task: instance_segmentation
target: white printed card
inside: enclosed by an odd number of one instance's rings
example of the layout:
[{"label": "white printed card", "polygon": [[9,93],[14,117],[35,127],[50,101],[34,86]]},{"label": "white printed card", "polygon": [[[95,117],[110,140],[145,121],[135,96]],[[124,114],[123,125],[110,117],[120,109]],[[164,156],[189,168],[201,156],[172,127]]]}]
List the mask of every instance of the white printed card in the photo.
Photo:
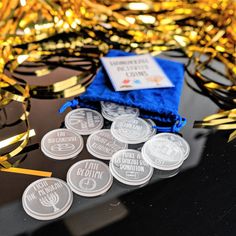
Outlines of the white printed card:
[{"label": "white printed card", "polygon": [[102,63],[112,83],[115,90],[118,91],[123,91],[143,89],[157,88],[170,87],[174,87],[174,86],[162,69],[152,56],[149,54],[142,55],[129,56],[109,57],[105,57],[101,58]]}]

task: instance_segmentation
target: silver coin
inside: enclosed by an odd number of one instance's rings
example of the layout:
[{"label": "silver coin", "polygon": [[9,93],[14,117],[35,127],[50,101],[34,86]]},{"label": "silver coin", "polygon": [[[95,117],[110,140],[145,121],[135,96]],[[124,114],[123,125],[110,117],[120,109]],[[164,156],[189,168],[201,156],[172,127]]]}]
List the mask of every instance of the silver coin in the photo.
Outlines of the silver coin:
[{"label": "silver coin", "polygon": [[[124,115],[124,113],[121,113],[121,114],[117,111],[112,111],[104,110],[104,108],[101,112],[103,117],[108,120],[113,122],[115,119],[121,115]],[[135,113],[133,114],[132,112],[129,114],[128,115],[138,116],[139,114],[140,113]]]},{"label": "silver coin", "polygon": [[140,151],[129,149],[125,149],[127,150],[121,150],[117,152],[113,155],[109,165],[110,169],[111,172],[116,179],[125,184],[130,185],[142,185],[147,182],[149,181],[152,176],[153,172],[153,168],[145,162]]},{"label": "silver coin", "polygon": [[162,170],[171,170],[176,169],[181,166],[184,160],[184,154],[182,150],[178,145],[171,141],[170,140],[159,137],[160,138],[153,138],[146,142],[143,147],[142,150],[142,154],[145,161],[150,165],[155,168]]},{"label": "silver coin", "polygon": [[67,182],[70,187],[72,191],[79,195],[87,197],[93,197],[104,194],[104,193],[108,191],[112,184],[113,180],[112,176],[107,165],[100,161],[91,159],[86,159],[88,160],[83,160],[78,162],[73,165],[72,165],[67,174]]},{"label": "silver coin", "polygon": [[82,135],[88,135],[92,133],[97,130],[101,129],[103,126],[104,121],[102,115],[98,112],[90,109],[84,108],[79,108],[74,110],[73,110],[66,115],[65,120],[65,124],[66,128],[73,130],[77,132]]},{"label": "silver coin", "polygon": [[107,102],[101,102],[102,111],[103,117],[111,121],[115,121],[113,120],[121,115],[132,115],[139,116],[139,110],[140,109],[127,106],[123,106],[115,103]]},{"label": "silver coin", "polygon": [[27,214],[36,219],[41,220],[51,220],[57,218],[61,216],[67,212],[71,206],[73,201],[73,195],[68,185],[63,181],[59,179],[55,178],[42,178],[30,184],[25,190],[22,197],[22,204],[24,209]]},{"label": "silver coin", "polygon": [[104,129],[97,131],[90,135],[87,141],[87,143],[86,145],[89,152],[94,156],[98,158],[106,160],[110,160],[113,154],[120,150],[125,149],[129,146],[128,145],[119,141],[113,137],[110,130],[108,129]]},{"label": "silver coin", "polygon": [[157,126],[156,125],[153,120],[149,119],[145,119],[145,120],[150,126],[151,130],[150,137],[154,136],[156,134],[157,130],[154,128],[153,127],[153,126]]},{"label": "silver coin", "polygon": [[190,147],[186,140],[178,135],[171,133],[160,133],[155,136],[152,138],[160,137],[165,138],[169,140],[174,142],[175,143],[181,148],[184,153],[184,161],[189,155],[190,151]]},{"label": "silver coin", "polygon": [[115,119],[115,117],[113,116],[111,116],[104,110],[101,111],[103,117],[107,120],[112,121],[112,123]]},{"label": "silver coin", "polygon": [[135,144],[144,142],[149,139],[151,131],[151,128],[149,124],[144,120],[138,117],[135,117],[131,115],[122,115],[115,119],[111,126],[111,132],[114,137],[120,141],[126,143],[131,144]]},{"label": "silver coin", "polygon": [[101,104],[101,108],[106,109],[104,110],[109,109],[116,109],[119,105],[115,103],[102,101],[100,102]]},{"label": "silver coin", "polygon": [[58,160],[64,160],[76,157],[82,150],[84,145],[82,137],[77,133],[75,131],[66,129],[55,129],[45,134],[41,141],[41,149],[45,155],[51,158]]},{"label": "silver coin", "polygon": [[118,114],[121,115],[130,114],[137,115],[138,117],[139,113],[139,109],[137,108],[135,108],[127,106],[118,106],[117,111]]}]

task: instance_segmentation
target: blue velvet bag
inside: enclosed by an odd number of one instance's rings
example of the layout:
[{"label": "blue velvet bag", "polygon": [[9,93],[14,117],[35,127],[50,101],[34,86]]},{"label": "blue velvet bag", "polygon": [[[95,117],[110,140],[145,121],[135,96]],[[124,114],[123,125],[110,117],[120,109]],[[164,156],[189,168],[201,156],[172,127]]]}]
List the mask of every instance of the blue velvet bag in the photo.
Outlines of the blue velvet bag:
[{"label": "blue velvet bag", "polygon": [[[186,119],[181,117],[178,113],[178,108],[182,89],[184,74],[184,66],[180,63],[158,58],[155,59],[171,81],[176,87],[153,89],[147,89],[126,91],[116,92],[113,87],[107,74],[104,68],[100,68],[92,83],[83,94],[71,101],[66,102],[59,110],[60,113],[64,112],[67,107],[77,108],[77,106],[90,108],[98,110],[100,109],[100,101],[107,101],[116,103],[127,106],[135,107],[140,109],[140,116],[144,118],[149,118],[155,121],[156,125],[155,128],[160,132],[178,132],[186,123]],[[110,57],[125,56],[134,55],[133,53],[129,53],[117,50],[112,50],[105,56]]]}]

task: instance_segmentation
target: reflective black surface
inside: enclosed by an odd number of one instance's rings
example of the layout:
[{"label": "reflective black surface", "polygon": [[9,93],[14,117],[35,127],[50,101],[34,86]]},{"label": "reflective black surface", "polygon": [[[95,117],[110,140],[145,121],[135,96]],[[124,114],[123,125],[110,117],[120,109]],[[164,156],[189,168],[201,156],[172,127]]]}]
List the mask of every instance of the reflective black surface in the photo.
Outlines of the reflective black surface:
[{"label": "reflective black surface", "polygon": [[[74,195],[74,202],[69,212],[59,219],[52,221],[38,221],[28,216],[24,211],[21,204],[21,196],[27,186],[39,177],[0,172],[1,193],[0,198],[0,235],[83,235],[87,234],[96,235],[178,235],[225,235],[229,236],[236,235],[236,159],[235,155],[236,141],[227,144],[228,132],[211,132],[207,130],[192,128],[193,122],[219,110],[209,99],[194,92],[185,85],[183,91],[180,108],[180,114],[188,119],[188,123],[181,133],[191,146],[191,151],[189,157],[179,171],[164,172],[156,171],[151,181],[148,185],[140,187],[131,187],[123,185],[114,180],[113,186],[105,195],[95,198],[87,198]],[[52,171],[54,176],[65,180],[67,171],[71,165],[79,160],[92,157],[85,148],[76,159],[64,161],[52,160],[43,155],[39,147],[40,141],[44,134],[53,129],[62,127],[66,112],[61,115],[57,113],[58,109],[65,100],[43,100],[31,99],[30,125],[35,129],[37,135],[31,139],[29,146],[26,150],[27,157],[19,166],[23,168],[29,168],[48,171]],[[2,129],[0,140],[24,131],[24,126],[20,124]],[[8,123],[13,122],[20,112],[20,108],[18,104],[13,103],[7,107]],[[68,71],[56,71],[54,79],[58,80],[62,74],[69,73]]]}]

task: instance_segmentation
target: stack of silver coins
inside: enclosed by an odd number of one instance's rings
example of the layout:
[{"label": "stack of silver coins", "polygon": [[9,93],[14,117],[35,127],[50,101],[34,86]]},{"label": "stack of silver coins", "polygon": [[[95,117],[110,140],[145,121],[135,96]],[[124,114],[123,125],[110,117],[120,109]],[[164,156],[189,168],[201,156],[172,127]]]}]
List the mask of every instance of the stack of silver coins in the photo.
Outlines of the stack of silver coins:
[{"label": "stack of silver coins", "polygon": [[[72,165],[67,172],[66,182],[56,178],[43,178],[36,181],[27,187],[23,195],[22,200],[23,207],[27,214],[36,219],[43,220],[47,220],[54,219],[61,216],[67,212],[72,204],[73,200],[73,192],[78,195],[85,197],[95,197],[104,194],[111,188],[113,181],[113,177],[119,182],[126,185],[135,186],[141,186],[147,184],[152,177],[155,169],[164,176],[166,170],[169,176],[174,176],[179,167],[183,164],[184,160],[189,156],[190,148],[187,142],[183,138],[176,134],[170,133],[164,133],[156,134],[155,122],[150,119],[143,119],[139,117],[139,109],[103,101],[101,104],[101,114],[97,111],[86,108],[80,108],[73,110],[66,115],[65,120],[65,128],[53,130],[44,135],[41,141],[41,151],[48,157],[57,160],[65,160],[78,157],[84,146],[84,141],[82,136],[89,135],[87,139],[86,146],[87,150],[91,155],[90,159],[81,160]],[[102,129],[104,125],[104,118],[112,123],[110,129]],[[138,150],[129,147],[135,144],[139,144],[142,148]]]},{"label": "stack of silver coins", "polygon": [[139,110],[138,108],[134,108],[132,107],[119,105],[115,103],[110,102],[106,102],[102,101],[101,104],[101,112],[104,118],[110,121],[113,121],[118,117],[122,115],[126,115],[131,114],[129,115],[139,116]]}]

